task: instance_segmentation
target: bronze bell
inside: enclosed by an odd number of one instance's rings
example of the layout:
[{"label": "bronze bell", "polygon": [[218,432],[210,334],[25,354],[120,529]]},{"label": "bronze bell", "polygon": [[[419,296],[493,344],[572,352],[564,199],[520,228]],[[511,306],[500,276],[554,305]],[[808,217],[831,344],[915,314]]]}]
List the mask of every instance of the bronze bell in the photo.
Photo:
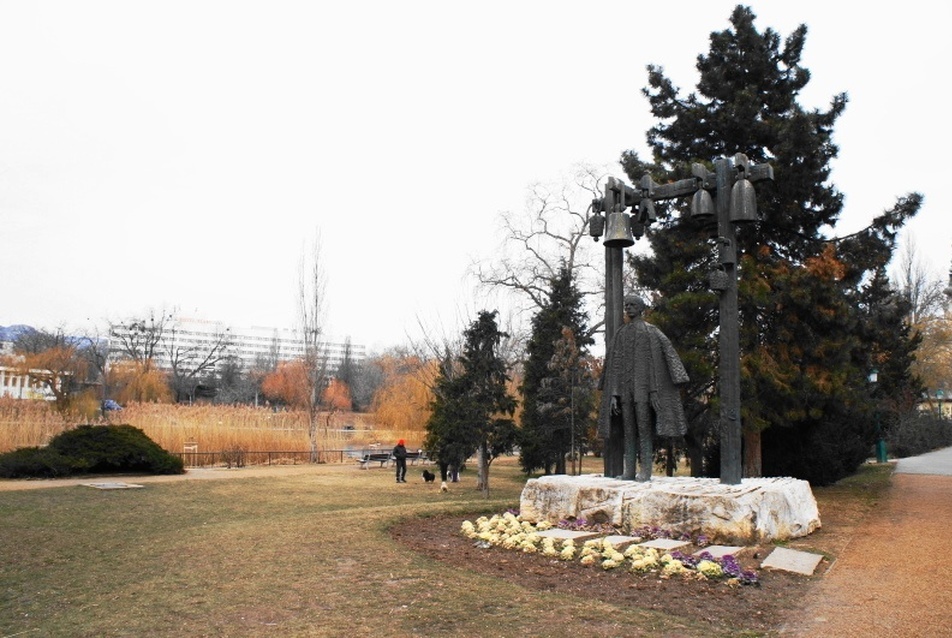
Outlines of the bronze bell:
[{"label": "bronze bell", "polygon": [[710,193],[702,188],[700,188],[694,193],[691,204],[691,218],[702,222],[707,220],[715,215],[715,209],[713,199]]},{"label": "bronze bell", "polygon": [[649,198],[642,198],[639,203],[639,220],[645,224],[649,224],[657,220],[657,216],[653,200]]},{"label": "bronze bell", "polygon": [[605,219],[603,215],[599,214],[594,214],[589,220],[589,234],[596,241],[603,235],[605,226]]},{"label": "bronze bell", "polygon": [[729,282],[728,274],[722,269],[718,269],[710,271],[708,278],[709,288],[714,291],[721,292],[727,290]]},{"label": "bronze bell", "polygon": [[631,232],[635,239],[639,239],[644,236],[645,232],[646,225],[638,220],[632,216],[630,220]]},{"label": "bronze bell", "polygon": [[613,212],[608,215],[607,226],[604,243],[605,247],[618,247],[622,248],[631,246],[635,243],[631,233],[628,214],[621,212]]},{"label": "bronze bell", "polygon": [[731,189],[730,200],[730,221],[738,223],[753,222],[759,221],[756,202],[756,193],[752,184],[745,178],[741,178],[736,181]]}]

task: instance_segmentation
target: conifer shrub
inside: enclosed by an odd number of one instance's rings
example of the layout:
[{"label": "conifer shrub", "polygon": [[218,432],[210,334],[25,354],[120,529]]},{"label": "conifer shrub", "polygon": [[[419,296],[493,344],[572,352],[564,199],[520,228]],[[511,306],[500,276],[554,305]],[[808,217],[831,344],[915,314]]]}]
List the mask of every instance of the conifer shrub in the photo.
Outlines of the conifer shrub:
[{"label": "conifer shrub", "polygon": [[795,428],[787,427],[774,427],[766,429],[762,436],[762,463],[764,476],[789,476],[807,481],[814,486],[829,485],[855,472],[865,460],[873,455],[874,434],[872,424],[857,419],[837,422],[819,421]]},{"label": "conifer shrub", "polygon": [[52,478],[65,477],[76,473],[76,469],[71,459],[48,447],[43,448],[35,447],[24,447],[0,455],[0,478]]},{"label": "conifer shrub", "polygon": [[140,473],[147,474],[176,474],[185,472],[183,459],[169,453],[145,435],[143,431],[130,425],[108,425],[104,426],[82,425],[54,437],[46,448],[23,448],[0,456],[0,478],[48,478],[82,474]]}]

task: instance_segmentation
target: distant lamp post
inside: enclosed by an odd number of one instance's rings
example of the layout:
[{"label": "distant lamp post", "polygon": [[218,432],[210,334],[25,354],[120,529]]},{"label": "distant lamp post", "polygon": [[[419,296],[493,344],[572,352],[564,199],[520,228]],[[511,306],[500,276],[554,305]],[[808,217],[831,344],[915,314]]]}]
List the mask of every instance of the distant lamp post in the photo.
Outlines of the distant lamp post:
[{"label": "distant lamp post", "polygon": [[[876,444],[876,454],[877,462],[881,463],[885,463],[887,459],[886,443],[882,433],[879,410],[874,403],[874,408],[875,430],[877,439]],[[872,399],[878,385],[878,370],[874,368],[869,372],[868,379],[871,388],[870,394]]]},{"label": "distant lamp post", "polygon": [[944,390],[940,389],[935,392],[938,405],[938,414],[940,418],[944,418],[943,403],[944,397],[945,395]]}]

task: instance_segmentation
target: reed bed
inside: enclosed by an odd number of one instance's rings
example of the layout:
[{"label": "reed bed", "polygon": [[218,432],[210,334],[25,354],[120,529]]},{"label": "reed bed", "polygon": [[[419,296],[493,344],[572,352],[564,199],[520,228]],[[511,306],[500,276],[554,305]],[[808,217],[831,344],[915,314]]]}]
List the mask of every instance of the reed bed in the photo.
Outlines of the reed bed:
[{"label": "reed bed", "polygon": [[[128,405],[121,412],[110,414],[106,421],[134,425],[166,450],[176,453],[185,452],[269,451],[300,452],[310,450],[306,413],[300,411],[249,406],[195,405],[145,403]],[[48,402],[15,400],[3,397],[0,401],[0,453],[27,446],[44,446],[54,436],[86,420],[61,415]],[[352,450],[378,447],[387,450],[399,439],[404,439],[411,450],[422,445],[424,431],[397,431],[375,427],[372,413],[322,413],[319,418],[318,447],[322,450]]]},{"label": "reed bed", "polygon": [[9,397],[0,397],[0,452],[6,452],[23,447],[33,447],[46,445],[51,438],[76,424],[75,419],[63,415],[56,411],[50,403],[45,401],[20,400]]}]

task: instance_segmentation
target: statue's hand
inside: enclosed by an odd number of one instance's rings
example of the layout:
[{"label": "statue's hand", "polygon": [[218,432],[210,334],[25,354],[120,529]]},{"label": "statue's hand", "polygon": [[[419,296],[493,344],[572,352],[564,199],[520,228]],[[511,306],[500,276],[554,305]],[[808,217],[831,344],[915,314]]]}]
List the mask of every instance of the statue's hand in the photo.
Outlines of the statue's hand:
[{"label": "statue's hand", "polygon": [[616,415],[621,414],[621,410],[620,397],[616,395],[611,398],[611,412]]}]

